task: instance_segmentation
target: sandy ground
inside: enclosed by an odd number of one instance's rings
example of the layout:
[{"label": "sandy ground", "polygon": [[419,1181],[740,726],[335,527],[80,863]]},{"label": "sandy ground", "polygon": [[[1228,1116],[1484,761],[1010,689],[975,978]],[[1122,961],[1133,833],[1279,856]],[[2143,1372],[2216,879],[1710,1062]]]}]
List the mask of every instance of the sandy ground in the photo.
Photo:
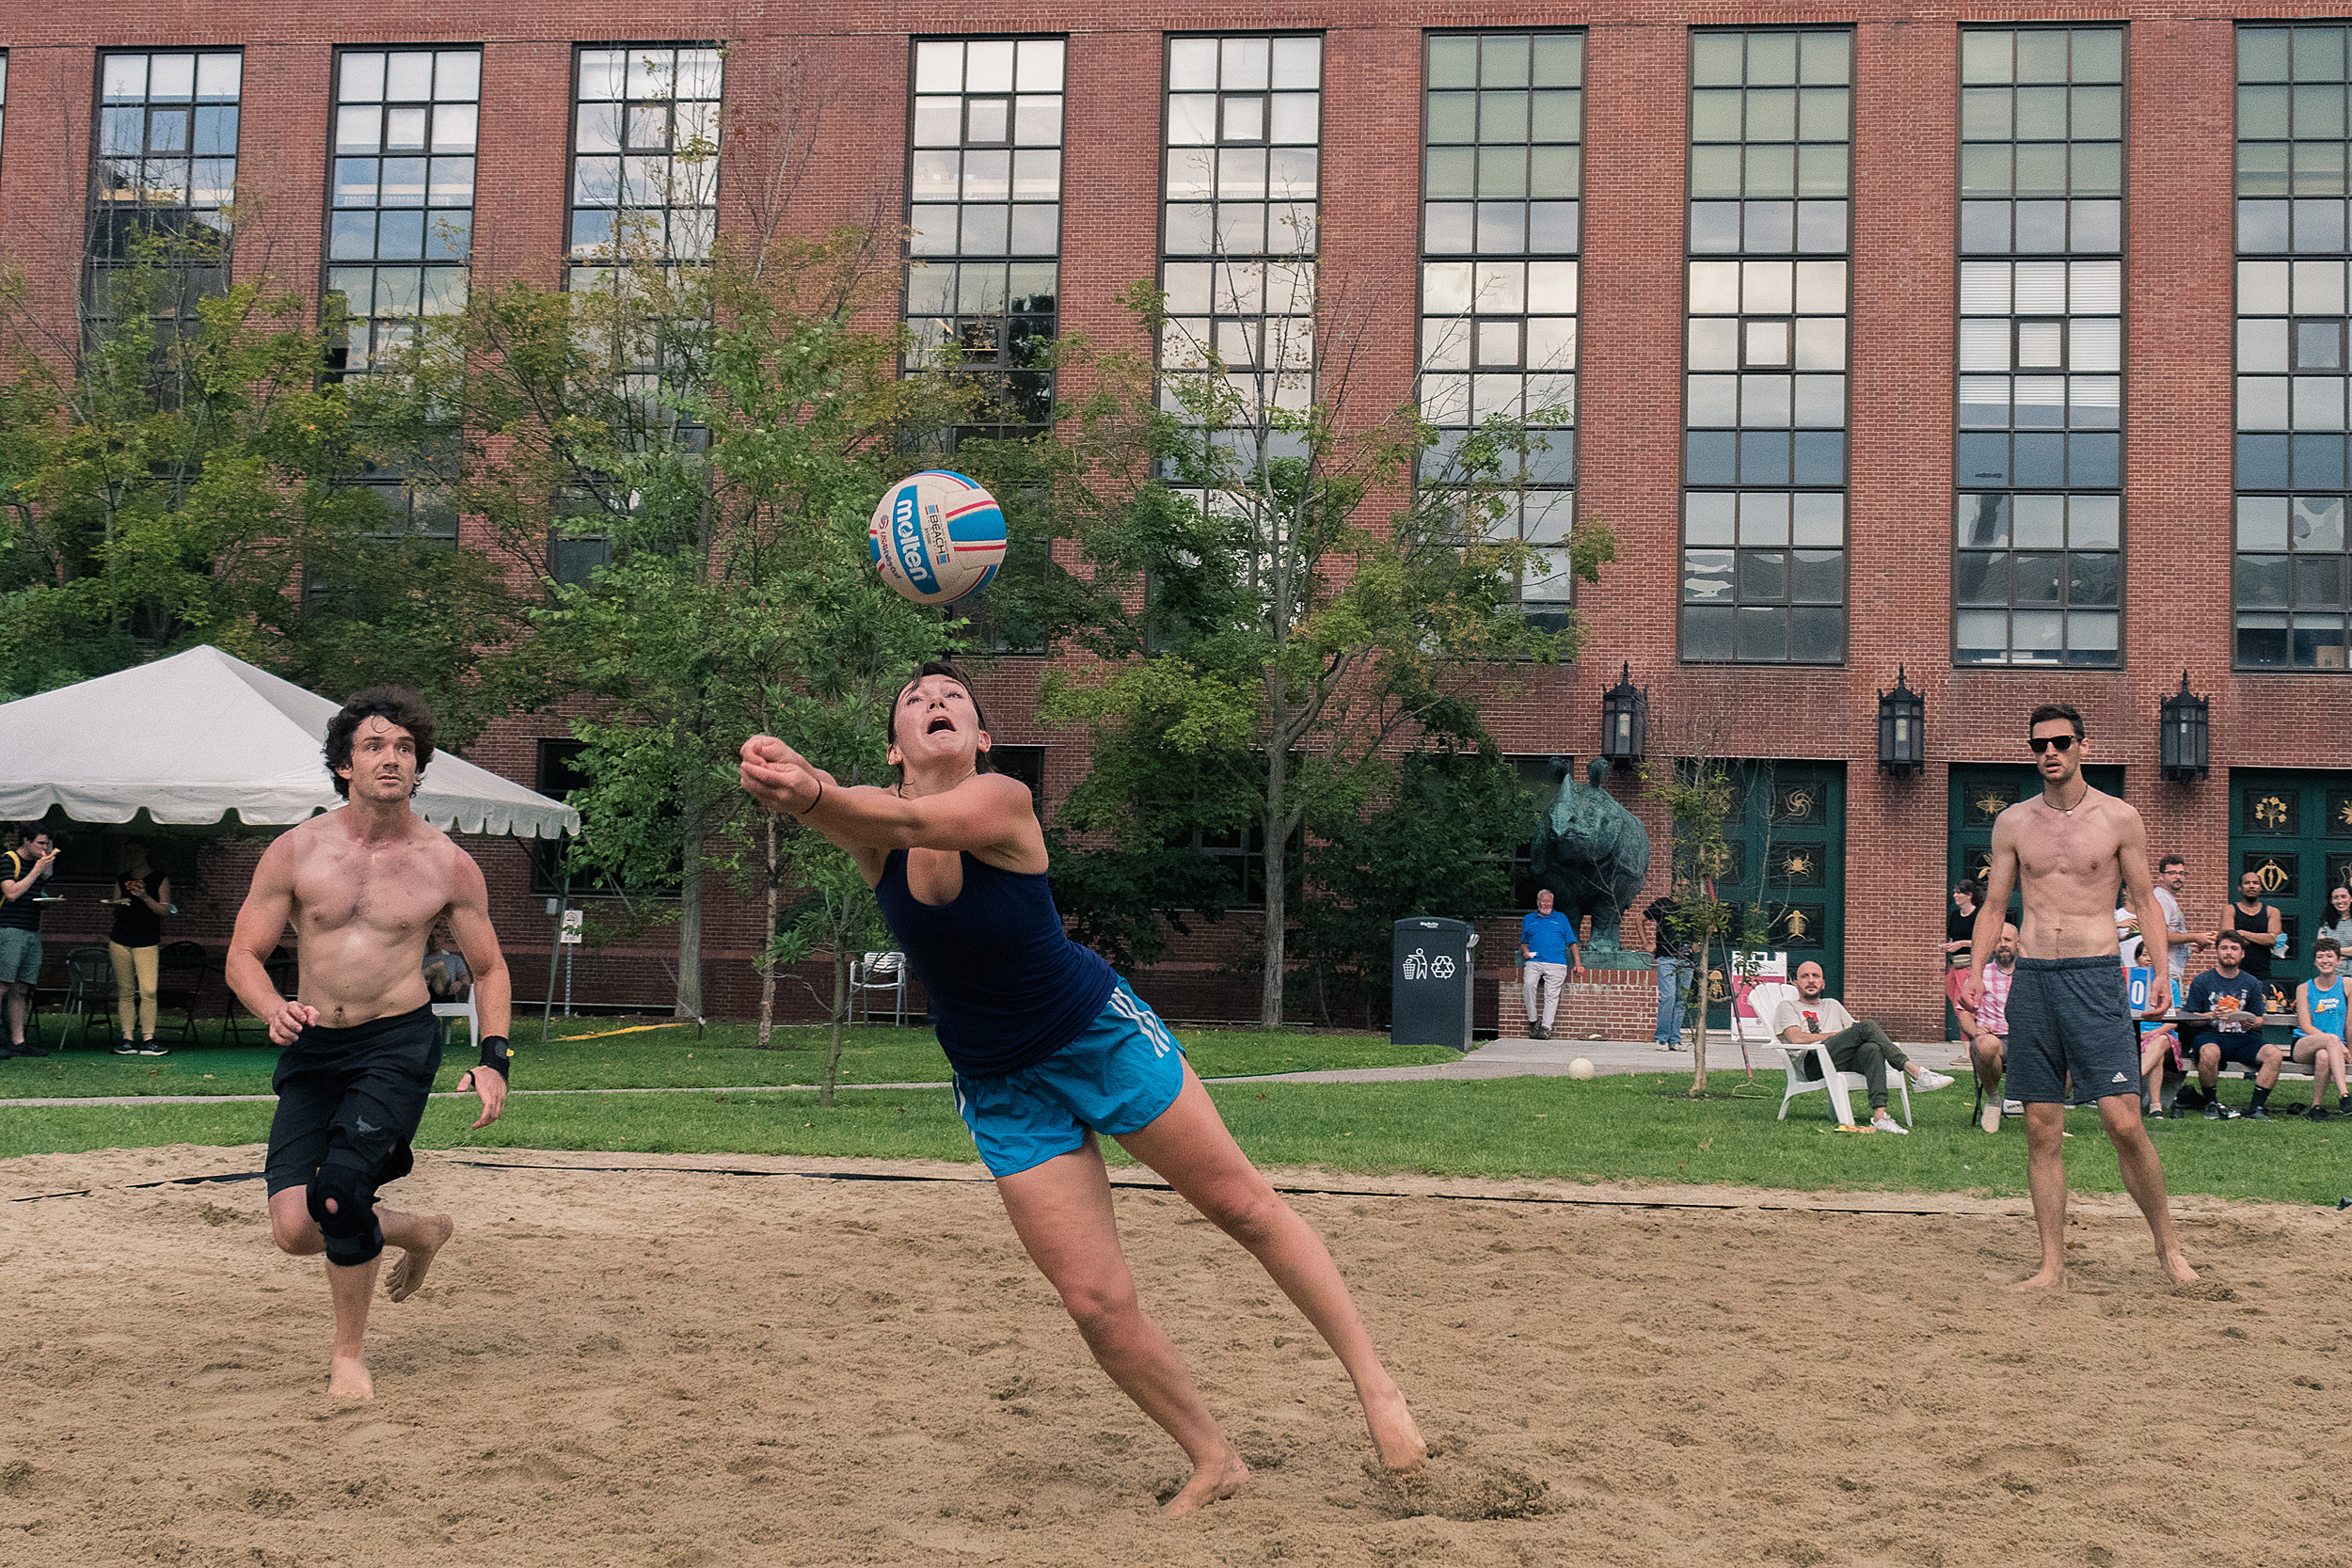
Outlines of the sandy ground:
[{"label": "sandy ground", "polygon": [[2181,1205],[2188,1245],[2231,1300],[2185,1300],[2163,1291],[2135,1214],[2104,1201],[2078,1213],[2075,1289],[2029,1303],[2002,1292],[2033,1260],[2019,1204],[1870,1196],[1850,1202],[1932,1214],[1819,1212],[1840,1202],[1711,1189],[1627,1195],[1744,1206],[1712,1211],[1508,1202],[1608,1189],[1321,1179],[1405,1196],[1295,1198],[1329,1240],[1438,1453],[1426,1490],[1402,1497],[1367,1477],[1368,1442],[1339,1369],[1242,1252],[1165,1194],[1122,1191],[1117,1204],[1146,1299],[1173,1333],[1257,1474],[1242,1497],[1170,1526],[1152,1507],[1185,1473],[1179,1452],[1098,1373],[980,1182],[841,1181],[579,1168],[602,1163],[973,1176],[975,1167],[747,1158],[488,1155],[564,1168],[485,1170],[434,1153],[388,1196],[455,1214],[459,1232],[417,1299],[374,1309],[372,1404],[340,1405],[325,1394],[328,1308],[319,1268],[269,1248],[260,1181],[135,1188],[130,1183],[259,1167],[259,1150],[179,1148],[0,1162],[0,1200],[90,1187],[91,1193],[0,1206],[0,1563],[405,1564],[1249,1563],[2340,1564],[2346,1560],[2352,1247],[2336,1214],[2192,1199]]}]

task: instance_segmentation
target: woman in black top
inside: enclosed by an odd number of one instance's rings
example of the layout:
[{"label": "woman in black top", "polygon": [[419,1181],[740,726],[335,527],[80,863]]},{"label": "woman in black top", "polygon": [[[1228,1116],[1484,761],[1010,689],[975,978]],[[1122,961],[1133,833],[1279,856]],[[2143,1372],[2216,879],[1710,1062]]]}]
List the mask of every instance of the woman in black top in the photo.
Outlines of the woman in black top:
[{"label": "woman in black top", "polygon": [[[168,1051],[155,1044],[161,920],[171,909],[169,878],[149,865],[147,841],[135,837],[125,841],[117,890],[118,903],[108,944],[117,984],[117,1004],[122,1037],[117,1054],[163,1055]],[[135,1042],[135,1016],[139,1033]]]}]

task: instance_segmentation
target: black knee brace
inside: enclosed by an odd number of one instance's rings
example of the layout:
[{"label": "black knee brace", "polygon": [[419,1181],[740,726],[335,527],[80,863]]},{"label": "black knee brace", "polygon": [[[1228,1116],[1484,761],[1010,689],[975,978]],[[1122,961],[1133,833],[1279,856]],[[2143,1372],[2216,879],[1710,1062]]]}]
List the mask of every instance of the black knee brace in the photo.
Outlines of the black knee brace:
[{"label": "black knee brace", "polygon": [[[327,1260],[342,1266],[359,1266],[378,1257],[383,1249],[383,1234],[374,1213],[373,1184],[358,1165],[332,1160],[319,1167],[308,1188],[308,1208],[323,1233]],[[337,1209],[330,1213],[326,1205],[332,1198]]]}]

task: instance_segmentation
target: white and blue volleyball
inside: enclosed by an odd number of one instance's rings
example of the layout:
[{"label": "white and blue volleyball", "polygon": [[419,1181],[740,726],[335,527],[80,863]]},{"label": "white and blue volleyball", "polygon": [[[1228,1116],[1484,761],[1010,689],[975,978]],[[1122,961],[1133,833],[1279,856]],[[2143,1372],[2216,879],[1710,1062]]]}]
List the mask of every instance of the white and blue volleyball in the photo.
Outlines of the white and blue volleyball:
[{"label": "white and blue volleyball", "polygon": [[1007,543],[1007,522],[999,503],[986,489],[966,476],[943,469],[914,473],[888,490],[876,507],[868,530],[873,561],[889,585],[906,598],[926,605],[948,605],[981,590],[992,580],[1002,562]]}]

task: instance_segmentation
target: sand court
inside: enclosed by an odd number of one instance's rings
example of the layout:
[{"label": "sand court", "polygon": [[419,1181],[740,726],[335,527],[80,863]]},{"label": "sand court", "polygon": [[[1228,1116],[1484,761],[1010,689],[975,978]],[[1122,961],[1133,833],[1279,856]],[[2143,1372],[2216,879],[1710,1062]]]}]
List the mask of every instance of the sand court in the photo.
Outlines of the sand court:
[{"label": "sand court", "polygon": [[[428,1152],[387,1195],[403,1208],[453,1212],[460,1229],[416,1300],[374,1307],[369,1338],[376,1400],[346,1405],[326,1395],[328,1306],[319,1266],[268,1246],[262,1183],[131,1184],[260,1168],[260,1148],[170,1148],[0,1162],[0,1200],[87,1189],[87,1195],[0,1204],[0,1562],[322,1564],[1328,1563],[2340,1563],[2344,1557],[2352,1255],[2336,1214],[2189,1198],[2177,1206],[2192,1258],[2229,1299],[2184,1299],[2164,1290],[2137,1216],[2121,1198],[2076,1205],[2074,1291],[2029,1302],[2001,1289],[2036,1261],[2023,1202],[1291,1176],[1304,1184],[1391,1189],[1400,1196],[1294,1197],[1327,1240],[1435,1449],[1428,1486],[1402,1497],[1366,1474],[1372,1447],[1339,1366],[1247,1255],[1168,1194],[1122,1189],[1117,1211],[1145,1301],[1174,1336],[1256,1475],[1243,1497],[1170,1526],[1152,1508],[1187,1472],[1180,1452],[1100,1374],[973,1167],[793,1158]],[[719,1166],[963,1178],[887,1183],[696,1174]],[[1790,1207],[1619,1208],[1506,1200],[1518,1195]]]}]

